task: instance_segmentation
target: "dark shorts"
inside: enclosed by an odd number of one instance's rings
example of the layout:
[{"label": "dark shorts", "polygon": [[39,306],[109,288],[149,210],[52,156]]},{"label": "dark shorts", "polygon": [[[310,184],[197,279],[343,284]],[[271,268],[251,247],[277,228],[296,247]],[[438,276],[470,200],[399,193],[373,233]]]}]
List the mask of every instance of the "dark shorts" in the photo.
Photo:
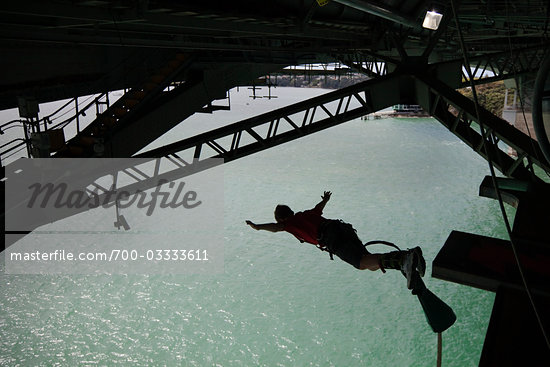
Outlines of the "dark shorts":
[{"label": "dark shorts", "polygon": [[330,252],[336,255],[341,259],[359,269],[360,267],[360,262],[364,255],[369,253],[365,248],[362,242],[358,237],[352,225],[339,220],[328,220],[320,232],[320,242],[322,245],[327,247]]}]

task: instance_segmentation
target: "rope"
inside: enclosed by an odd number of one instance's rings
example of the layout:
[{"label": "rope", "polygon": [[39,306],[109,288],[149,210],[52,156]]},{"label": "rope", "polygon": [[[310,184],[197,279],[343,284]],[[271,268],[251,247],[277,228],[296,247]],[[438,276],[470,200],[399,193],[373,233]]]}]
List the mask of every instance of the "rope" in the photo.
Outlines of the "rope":
[{"label": "rope", "polygon": [[[485,143],[488,141],[485,127],[480,118],[479,108],[479,104],[468,57],[461,28],[458,19],[456,9],[455,0],[451,0],[451,4],[455,21],[459,36],[462,52],[464,58],[465,68],[468,74],[473,96],[476,115],[480,128],[484,142],[483,144],[489,165],[492,181],[497,195],[498,201],[502,215],[510,241],[513,252],[524,287],[533,309],[547,346],[550,350],[550,342],[544,327],[540,316],[532,295],[527,283],[519,257],[516,245],[513,239],[512,231],[509,220],[506,213],[501,193],[496,180],[496,176],[494,166]],[[494,145],[494,139],[493,134],[490,134],[491,143]]]},{"label": "rope", "polygon": [[[544,161],[539,156],[537,149],[535,149],[535,140],[534,140],[526,118],[525,108],[523,95],[523,91],[520,87],[520,83],[515,66],[512,70],[513,70],[513,78],[517,88],[517,95],[519,99],[524,125],[528,135],[531,139],[530,140],[530,144],[532,148],[535,153],[535,157],[540,161]],[[511,30],[509,14],[508,7],[508,1],[505,1],[506,17],[506,21],[508,28],[508,45],[510,52],[510,57],[513,57],[513,50],[511,37],[510,35],[512,31]],[[550,172],[545,169],[544,167],[538,166],[545,172],[548,177],[550,177]],[[550,5],[546,8],[550,11]],[[533,174],[536,175],[532,167]]]},{"label": "rope", "polygon": [[441,367],[442,363],[442,333],[440,332],[438,333],[437,334],[437,367]]},{"label": "rope", "polygon": [[[437,367],[441,367],[442,363],[442,333],[438,331],[437,336]],[[402,251],[399,247],[392,243],[387,241],[379,240],[373,240],[364,244],[365,247],[376,244],[381,244],[396,248],[398,251]]]},{"label": "rope", "polygon": [[387,241],[379,240],[373,240],[364,244],[365,247],[370,246],[368,245],[381,244],[386,245],[394,248],[398,250],[398,251],[402,251],[401,250],[399,247],[392,243]]}]

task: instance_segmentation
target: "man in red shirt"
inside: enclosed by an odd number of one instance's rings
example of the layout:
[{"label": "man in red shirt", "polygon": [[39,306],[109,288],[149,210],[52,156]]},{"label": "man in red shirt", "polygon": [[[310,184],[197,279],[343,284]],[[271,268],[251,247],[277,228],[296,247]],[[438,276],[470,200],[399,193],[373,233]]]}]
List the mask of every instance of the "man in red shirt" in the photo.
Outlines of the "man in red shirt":
[{"label": "man in red shirt", "polygon": [[331,197],[331,191],[325,191],[320,202],[312,209],[301,212],[295,213],[286,205],[278,205],[275,210],[276,223],[255,224],[249,220],[245,222],[254,229],[274,232],[285,231],[291,233],[301,242],[308,242],[329,253],[332,259],[333,254],[360,270],[368,269],[372,271],[391,269],[400,270],[407,279],[407,287],[413,290],[415,283],[420,283],[417,276],[424,277],[425,269],[425,262],[420,247],[405,251],[395,251],[381,254],[368,252],[351,225],[340,220],[327,219],[322,216],[324,207]]}]

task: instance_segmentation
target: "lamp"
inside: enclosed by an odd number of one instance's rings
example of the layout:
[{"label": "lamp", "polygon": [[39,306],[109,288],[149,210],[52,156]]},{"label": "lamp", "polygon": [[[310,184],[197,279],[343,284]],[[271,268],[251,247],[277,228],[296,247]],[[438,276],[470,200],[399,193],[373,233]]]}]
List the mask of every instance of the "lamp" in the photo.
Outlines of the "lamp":
[{"label": "lamp", "polygon": [[441,21],[443,15],[434,11],[427,11],[427,12],[422,25],[425,28],[433,30],[437,30]]}]

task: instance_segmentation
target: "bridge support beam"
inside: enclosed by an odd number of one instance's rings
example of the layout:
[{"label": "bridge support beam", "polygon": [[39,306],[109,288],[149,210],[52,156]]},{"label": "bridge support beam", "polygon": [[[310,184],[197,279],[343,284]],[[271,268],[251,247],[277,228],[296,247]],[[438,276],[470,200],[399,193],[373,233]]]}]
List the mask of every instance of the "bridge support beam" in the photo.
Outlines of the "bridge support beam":
[{"label": "bridge support beam", "polygon": [[138,157],[160,157],[170,155],[190,155],[187,159],[201,159],[213,157],[223,158],[226,162],[266,149],[345,122],[402,102],[403,97],[400,92],[400,86],[405,80],[401,74],[393,74],[367,81],[257,116],[161,147],[138,155]]},{"label": "bridge support beam", "polygon": [[[527,361],[537,361],[550,360],[550,351],[546,345],[541,326],[547,333],[550,328],[550,316],[548,312],[550,305],[550,270],[548,266],[550,259],[550,230],[547,225],[550,221],[550,188],[547,184],[541,186],[515,180],[499,178],[496,182],[505,202],[517,208],[512,231],[513,245],[510,241],[456,231],[452,232],[433,262],[432,275],[437,278],[486,290],[496,293],[495,301],[480,360],[479,366],[496,366],[521,364]],[[498,198],[491,177],[486,177],[480,187],[480,195],[492,198]],[[526,284],[531,293],[532,299],[527,295]],[[535,307],[540,317],[535,316]],[[522,272],[518,271],[521,264]]]},{"label": "bridge support beam", "polygon": [[[106,177],[128,176],[136,181],[129,184],[123,180],[125,186],[120,187],[117,181],[114,187],[120,192],[125,192],[131,195],[157,186],[164,182],[169,182],[213,167],[220,164],[221,158],[226,162],[290,141],[368,114],[400,102],[399,84],[405,79],[400,75],[394,74],[375,80],[367,81],[232,124],[141,154],[135,158],[150,158],[148,159],[134,159],[88,160],[88,164],[83,164],[76,160],[71,160],[74,168],[72,175],[75,191],[88,192],[90,187],[94,187],[101,203],[107,198],[113,202],[112,189],[99,183]],[[62,219],[90,209],[88,206],[80,206],[74,210],[68,211],[55,210],[48,216],[40,216],[33,222],[28,220],[24,224],[24,231],[14,232],[20,230],[19,222],[9,228],[11,240],[15,240],[41,225]],[[32,164],[32,160],[20,160],[7,167],[10,173],[8,179],[12,187],[23,187],[25,182],[33,182],[25,175],[35,172],[27,166]],[[13,218],[23,218],[18,212],[20,203],[25,201],[28,196],[27,192],[21,191],[17,197],[11,196],[5,211]],[[60,177],[60,173],[50,168],[47,177]],[[67,174],[66,168],[61,168],[65,175]],[[146,164],[147,170],[140,164]],[[26,165],[23,169],[18,165]]]},{"label": "bridge support beam", "polygon": [[199,81],[191,82],[189,86],[183,86],[162,96],[145,111],[131,121],[113,130],[105,146],[104,157],[130,157],[156,139],[191,115],[200,110],[206,105],[217,99],[225,97],[226,91],[236,85],[242,84],[273,71],[274,65],[252,65],[227,66],[212,70],[206,70]]},{"label": "bridge support beam", "polygon": [[[497,168],[508,177],[542,183],[541,179],[536,176],[535,165],[550,173],[550,164],[546,162],[537,142],[512,126],[504,120],[494,115],[481,107],[479,120],[476,111],[474,102],[465,97],[441,81],[424,74],[418,74],[414,76],[416,83],[416,99],[421,106],[446,127],[486,160],[490,159]],[[508,154],[508,147],[512,148],[518,154],[516,159]],[[485,140],[481,129],[482,125],[486,133]],[[488,139],[492,135],[493,139]]]}]

